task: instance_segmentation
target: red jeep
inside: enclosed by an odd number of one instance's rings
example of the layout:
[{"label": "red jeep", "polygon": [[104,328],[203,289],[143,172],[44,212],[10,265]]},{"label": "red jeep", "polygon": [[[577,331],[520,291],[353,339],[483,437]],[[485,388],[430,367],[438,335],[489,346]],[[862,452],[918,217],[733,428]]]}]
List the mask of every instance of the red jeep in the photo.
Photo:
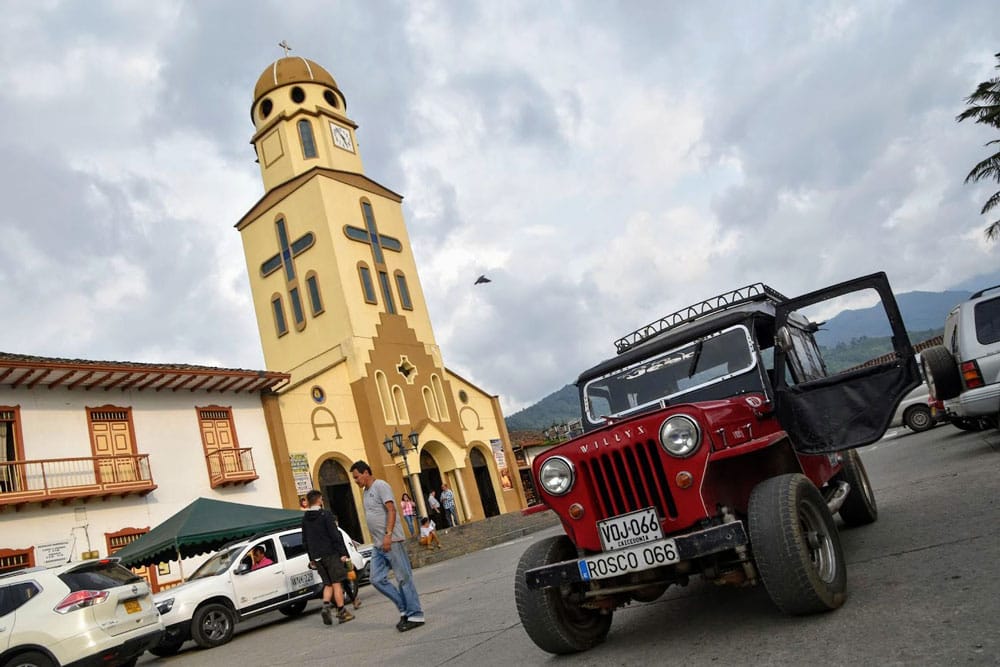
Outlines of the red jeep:
[{"label": "red jeep", "polygon": [[[523,627],[538,647],[556,654],[585,650],[606,639],[615,609],[633,601],[652,602],[672,584],[686,584],[694,574],[720,585],[764,585],[773,602],[786,613],[801,614],[836,609],[846,598],[846,571],[834,512],[850,527],[876,521],[876,502],[863,465],[855,449],[882,437],[902,397],[919,383],[918,367],[886,276],[880,272],[791,300],[761,283],[723,294],[653,322],[615,342],[619,355],[583,373],[578,381],[585,434],[539,455],[532,464],[543,504],[559,515],[565,533],[533,544],[521,557],[516,573],[515,596]],[[823,346],[822,319],[848,307],[867,307],[881,301],[884,337],[863,338],[858,346]],[[860,346],[873,361],[852,357]]]}]

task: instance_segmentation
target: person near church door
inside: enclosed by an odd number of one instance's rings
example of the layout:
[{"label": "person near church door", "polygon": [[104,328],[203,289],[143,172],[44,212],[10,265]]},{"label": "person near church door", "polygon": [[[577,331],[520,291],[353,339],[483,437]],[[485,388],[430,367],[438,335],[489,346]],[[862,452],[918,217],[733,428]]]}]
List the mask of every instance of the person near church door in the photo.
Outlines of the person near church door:
[{"label": "person near church door", "polygon": [[407,493],[403,493],[401,498],[400,505],[409,534],[412,538],[416,533],[416,504]]},{"label": "person near church door", "polygon": [[444,524],[444,519],[441,510],[441,506],[440,502],[436,496],[436,492],[432,490],[429,492],[427,500],[427,506],[429,517],[438,524]]},{"label": "person near church door", "polygon": [[[425,618],[412,574],[412,567],[404,545],[405,541],[402,525],[399,521],[392,489],[386,481],[375,478],[369,464],[362,459],[351,465],[350,472],[356,484],[363,489],[363,505],[367,523],[374,545],[371,557],[371,584],[395,604],[400,614],[400,619],[396,626],[397,630],[404,632],[424,626]],[[395,584],[389,581],[390,569],[395,577]]]},{"label": "person near church door", "polygon": [[441,494],[441,504],[443,508],[446,520],[446,526],[453,527],[459,525],[454,494],[447,484],[443,484]]},{"label": "person near church door", "polygon": [[310,490],[306,496],[309,506],[304,513],[302,524],[302,542],[310,561],[310,567],[318,572],[324,586],[322,595],[323,599],[321,617],[324,624],[332,625],[331,597],[336,605],[336,615],[340,624],[354,619],[353,614],[345,608],[342,581],[347,578],[347,569],[345,562],[349,560],[349,554],[332,513],[324,509],[322,493],[317,490]]}]

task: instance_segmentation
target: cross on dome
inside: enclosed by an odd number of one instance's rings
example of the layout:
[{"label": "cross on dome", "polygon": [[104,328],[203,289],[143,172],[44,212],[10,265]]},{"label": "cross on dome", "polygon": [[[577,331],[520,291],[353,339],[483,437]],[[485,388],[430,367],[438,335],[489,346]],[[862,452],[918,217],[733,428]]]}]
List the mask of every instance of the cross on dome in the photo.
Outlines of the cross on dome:
[{"label": "cross on dome", "polygon": [[289,52],[293,49],[287,43],[287,41],[283,39],[278,45],[279,47],[283,49],[285,57],[289,57]]}]

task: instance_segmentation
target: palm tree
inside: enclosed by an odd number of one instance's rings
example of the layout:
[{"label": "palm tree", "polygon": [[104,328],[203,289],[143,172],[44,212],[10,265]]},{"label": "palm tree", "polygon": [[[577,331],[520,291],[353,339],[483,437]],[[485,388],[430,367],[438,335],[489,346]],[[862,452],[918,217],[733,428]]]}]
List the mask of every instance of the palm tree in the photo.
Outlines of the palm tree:
[{"label": "palm tree", "polygon": [[[995,77],[979,84],[976,89],[965,101],[970,106],[955,118],[959,122],[972,118],[977,123],[983,123],[1000,129],[1000,77]],[[966,177],[965,183],[976,182],[989,178],[1000,182],[1000,150],[976,164]],[[991,240],[1000,240],[1000,218],[987,225],[985,232],[987,238]],[[980,213],[985,214],[1000,204],[1000,190],[989,196]],[[987,142],[986,146],[1000,145],[1000,138]],[[1000,52],[994,55],[1000,62]],[[996,69],[1000,69],[999,63]]]}]

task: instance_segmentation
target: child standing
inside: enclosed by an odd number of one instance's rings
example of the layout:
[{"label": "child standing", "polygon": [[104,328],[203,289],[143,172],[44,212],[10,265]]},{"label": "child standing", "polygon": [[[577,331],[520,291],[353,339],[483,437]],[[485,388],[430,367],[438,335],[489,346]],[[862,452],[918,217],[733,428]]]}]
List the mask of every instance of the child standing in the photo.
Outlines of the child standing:
[{"label": "child standing", "polygon": [[434,522],[426,517],[421,518],[420,536],[419,543],[429,550],[433,548],[441,549],[442,547],[436,532],[436,527]]}]

